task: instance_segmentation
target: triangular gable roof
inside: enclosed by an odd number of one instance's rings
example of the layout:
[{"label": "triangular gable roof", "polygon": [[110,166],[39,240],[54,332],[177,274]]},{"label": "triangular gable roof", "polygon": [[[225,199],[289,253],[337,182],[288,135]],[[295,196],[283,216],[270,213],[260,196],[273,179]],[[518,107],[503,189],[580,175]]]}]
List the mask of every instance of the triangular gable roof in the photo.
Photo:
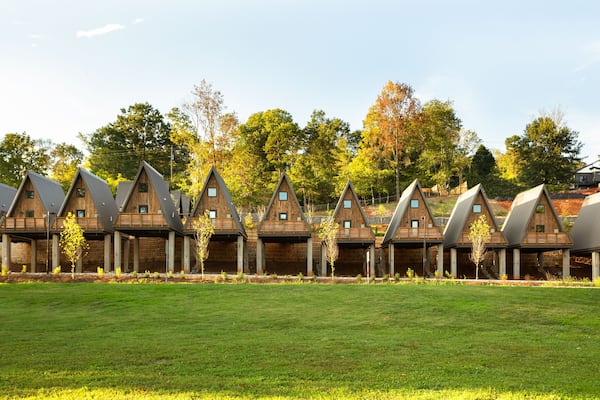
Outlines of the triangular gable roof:
[{"label": "triangular gable roof", "polygon": [[600,225],[598,222],[600,219],[600,193],[596,193],[585,198],[577,218],[570,232],[570,236],[573,243],[572,253],[583,252],[587,252],[600,251]]},{"label": "triangular gable roof", "polygon": [[238,232],[243,236],[248,237],[235,207],[231,196],[226,184],[214,166],[212,166],[206,178],[202,189],[196,201],[191,214],[192,217],[198,216],[198,208],[201,201],[207,195],[208,187],[211,177],[214,177],[219,187],[219,190],[225,198],[231,217],[234,222]]},{"label": "triangular gable roof", "polygon": [[258,228],[259,233],[265,222],[269,218],[270,212],[277,197],[284,180],[290,188],[291,199],[294,205],[298,208],[300,216],[307,232],[310,232],[310,226],[303,212],[295,192],[291,183],[286,173],[285,172],[281,174],[278,184],[277,184],[271,199],[265,211],[264,217],[260,222]]},{"label": "triangular gable roof", "polygon": [[[444,247],[448,248],[456,246],[459,242],[463,233],[465,230],[465,226],[473,210],[474,203],[480,193],[484,204],[481,206],[485,207],[493,222],[493,228],[495,232],[499,232],[498,225],[493,213],[483,186],[480,183],[459,196],[444,230]],[[482,214],[485,212],[482,209]]]},{"label": "triangular gable roof", "polygon": [[135,178],[126,195],[122,204],[122,209],[126,209],[126,207],[140,178],[141,174],[145,171],[160,203],[163,216],[169,227],[173,230],[180,233],[183,231],[183,225],[179,214],[174,205],[170,194],[168,185],[160,173],[145,161],[142,161]]},{"label": "triangular gable roof", "polygon": [[17,189],[13,187],[0,183],[0,216],[6,213],[11,205],[17,193]]},{"label": "triangular gable roof", "polygon": [[395,238],[398,229],[404,216],[410,205],[411,200],[415,191],[419,192],[427,211],[429,217],[428,219],[435,228],[439,229],[436,223],[429,205],[425,198],[419,181],[416,178],[403,192],[395,210],[389,225],[384,235],[384,238],[382,244],[387,244]]},{"label": "triangular gable roof", "polygon": [[552,202],[545,185],[541,184],[533,188],[520,193],[515,197],[502,229],[509,246],[515,246],[521,244],[527,234],[529,223],[536,210],[536,208],[542,197],[545,196],[550,207],[551,212],[559,227],[560,232],[564,232],[564,229]]},{"label": "triangular gable roof", "polygon": [[64,216],[65,208],[73,193],[75,185],[79,177],[83,180],[91,197],[97,212],[99,220],[103,228],[107,231],[112,231],[114,222],[118,215],[118,209],[109,187],[106,181],[82,168],[79,168],[73,180],[61,207],[58,214],[60,216]]},{"label": "triangular gable roof", "polygon": [[592,173],[600,171],[600,160],[596,161],[593,162],[593,163],[586,165],[582,168],[577,171],[575,172],[579,174],[588,173]]},{"label": "triangular gable roof", "polygon": [[41,175],[32,171],[28,171],[21,183],[14,197],[13,202],[10,207],[7,214],[12,215],[13,211],[20,196],[24,189],[26,182],[30,180],[39,198],[44,209],[44,214],[50,212],[51,216],[54,218],[58,212],[65,198],[64,192],[60,184]]},{"label": "triangular gable roof", "polygon": [[[346,197],[348,192],[350,192],[352,197],[353,203],[353,208],[355,204],[358,209],[360,213],[361,221],[353,221],[358,222],[366,227],[369,227],[369,223],[363,209],[360,204],[360,201],[350,181],[348,181],[339,199],[333,214],[334,219],[338,220],[337,218],[343,209],[343,202]],[[376,239],[374,235],[371,230],[371,235],[373,240]],[[344,229],[343,228],[340,224],[340,229]]]},{"label": "triangular gable roof", "polygon": [[188,216],[190,212],[191,202],[190,197],[177,190],[172,190],[171,195],[175,207],[180,213],[180,215]]},{"label": "triangular gable roof", "polygon": [[126,200],[133,185],[133,181],[123,181],[118,183],[116,192],[115,201],[119,210],[123,210],[123,204],[124,206]]}]

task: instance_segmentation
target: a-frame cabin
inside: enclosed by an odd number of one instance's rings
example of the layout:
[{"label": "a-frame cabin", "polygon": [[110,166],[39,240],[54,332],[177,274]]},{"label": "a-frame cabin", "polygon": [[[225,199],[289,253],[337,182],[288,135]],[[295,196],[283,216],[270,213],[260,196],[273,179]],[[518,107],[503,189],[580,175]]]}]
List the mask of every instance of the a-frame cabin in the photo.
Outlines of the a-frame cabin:
[{"label": "a-frame cabin", "polygon": [[[422,271],[420,268],[415,271],[424,276],[431,274],[433,269],[437,269],[439,273],[443,276],[443,235],[435,220],[421,186],[418,180],[414,180],[403,192],[383,238],[382,246],[387,255],[390,276],[394,276],[395,272],[405,275],[409,268],[415,269],[422,266]],[[432,246],[436,251],[437,264],[433,268],[431,250]]]},{"label": "a-frame cabin", "polygon": [[194,221],[206,212],[213,223],[214,231],[209,244],[209,258],[204,262],[206,272],[247,272],[247,234],[238,214],[227,186],[215,167],[211,167],[203,187],[191,213],[185,224],[184,251],[184,268],[186,272],[190,272],[190,244],[194,237]]},{"label": "a-frame cabin", "polygon": [[[492,265],[492,272],[500,277],[506,273],[506,240],[498,225],[486,194],[482,185],[478,184],[464,193],[458,198],[444,231],[444,249],[449,249],[450,273],[454,276],[476,276],[475,265],[469,260],[472,244],[469,235],[471,224],[484,215],[487,223],[490,228],[491,240],[486,244],[486,248],[493,251],[493,260],[486,260],[486,266]],[[489,275],[488,271],[484,269],[484,274]]]},{"label": "a-frame cabin", "polygon": [[[139,238],[162,238],[166,240],[165,246],[166,267],[169,271],[174,271],[175,265],[175,244],[176,236],[183,236],[183,225],[178,211],[175,206],[170,194],[168,185],[158,171],[144,160],[140,166],[132,185],[124,185],[128,190],[124,197],[119,196],[119,203],[120,211],[114,226],[115,231],[114,246],[114,263],[115,269],[121,267],[122,251],[122,242],[121,235],[126,235],[133,238],[133,271],[139,271],[140,259],[140,247]],[[165,262],[159,258],[152,260],[145,260],[145,266],[157,270],[164,266]]]},{"label": "a-frame cabin", "polygon": [[0,218],[2,218],[7,212],[15,197],[17,190],[16,188],[0,183]]},{"label": "a-frame cabin", "polygon": [[[64,192],[60,184],[32,171],[28,171],[17,191],[3,221],[2,228],[2,264],[11,267],[11,241],[20,242],[29,242],[31,255],[30,262],[30,271],[34,272],[38,271],[38,242],[45,239],[46,253],[45,268],[50,269],[49,253],[52,224],[65,198]],[[58,265],[58,239],[54,238],[52,248],[57,250],[52,253],[52,265]]]},{"label": "a-frame cabin", "polygon": [[[564,229],[552,202],[547,187],[543,184],[536,187],[520,193],[514,199],[502,230],[506,238],[509,249],[512,249],[513,278],[518,280],[523,272],[531,276],[545,277],[546,273],[543,257],[544,252],[561,250],[563,259],[562,273],[565,277],[570,275],[570,249],[573,244],[568,234]],[[523,253],[530,256],[527,263],[522,263]]]},{"label": "a-frame cabin", "polygon": [[[337,242],[339,250],[338,258],[335,262],[336,276],[355,276],[359,274],[366,276],[374,275],[375,255],[375,237],[363,209],[352,185],[349,181],[343,190],[333,214],[334,219],[339,225],[337,236]],[[321,245],[321,276],[327,276],[331,272],[328,268],[325,244]]]},{"label": "a-frame cabin", "polygon": [[600,277],[600,222],[600,193],[596,193],[585,198],[576,220],[569,234],[573,244],[571,254],[576,256],[591,257],[591,278],[593,282]]},{"label": "a-frame cabin", "polygon": [[[93,272],[98,265],[104,265],[105,270],[110,270],[111,260],[111,238],[114,232],[113,224],[118,216],[118,208],[106,181],[89,172],[83,168],[79,168],[68,191],[65,199],[59,211],[53,226],[54,234],[58,234],[63,228],[65,219],[69,212],[75,216],[78,224],[84,231],[84,235],[90,246],[89,254],[103,254],[102,263],[97,259],[91,259],[87,266]],[[81,257],[76,268],[77,272],[82,272],[84,268]],[[94,247],[102,247],[103,251],[99,248],[96,252]]]},{"label": "a-frame cabin", "polygon": [[309,276],[313,275],[312,260],[312,245],[311,228],[305,217],[287,174],[283,173],[280,178],[263,218],[260,222],[257,231],[256,265],[258,275],[264,272],[280,274],[296,274],[301,273]]}]

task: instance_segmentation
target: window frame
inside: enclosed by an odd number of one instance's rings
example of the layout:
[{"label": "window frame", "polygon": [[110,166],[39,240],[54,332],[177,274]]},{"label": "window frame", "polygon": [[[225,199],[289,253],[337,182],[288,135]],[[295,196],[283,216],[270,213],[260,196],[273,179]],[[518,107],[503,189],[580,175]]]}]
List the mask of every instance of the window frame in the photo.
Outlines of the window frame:
[{"label": "window frame", "polygon": [[482,210],[482,205],[478,203],[474,204],[473,203],[472,209],[473,213],[480,214],[481,214],[483,209]]},{"label": "window frame", "polygon": [[411,219],[410,224],[411,222],[411,229],[418,229],[420,227],[420,223],[418,219]]},{"label": "window frame", "polygon": [[289,196],[287,191],[279,191],[278,193],[278,197],[279,201],[288,201]]},{"label": "window frame", "polygon": [[25,193],[25,197],[28,199],[35,199],[35,191],[33,190],[26,190]]},{"label": "window frame", "polygon": [[279,215],[279,220],[282,221],[288,221],[289,219],[288,213],[286,212],[280,212]]},{"label": "window frame", "polygon": [[419,203],[419,199],[411,199],[410,202],[410,208],[413,209],[418,209],[420,205]]},{"label": "window frame", "polygon": [[352,227],[352,221],[350,220],[344,220],[343,223],[343,228],[346,229],[351,229]]},{"label": "window frame", "polygon": [[81,198],[85,198],[86,193],[85,188],[82,188],[78,187],[77,189],[76,187],[75,193],[76,197]]},{"label": "window frame", "polygon": [[86,216],[86,214],[85,209],[77,209],[75,213],[76,218],[85,218]]},{"label": "window frame", "polygon": [[209,210],[209,211],[208,215],[209,219],[217,219],[217,214],[218,216],[217,210],[216,210],[212,209],[214,210]]},{"label": "window frame", "polygon": [[538,233],[545,233],[545,224],[536,224],[535,227],[535,232]]},{"label": "window frame", "polygon": [[147,193],[148,191],[148,183],[144,182],[139,182],[138,187],[138,192],[143,193]]},{"label": "window frame", "polygon": [[28,218],[35,218],[35,210],[29,209],[27,210],[25,210],[25,217]]},{"label": "window frame", "polygon": [[351,209],[352,207],[352,200],[350,199],[347,199],[343,200],[343,208],[346,209]]},{"label": "window frame", "polygon": [[149,206],[146,204],[140,204],[142,205],[138,205],[138,213],[141,214],[149,214]]},{"label": "window frame", "polygon": [[207,192],[207,197],[208,197],[212,198],[217,197],[217,188],[215,187],[208,187]]}]

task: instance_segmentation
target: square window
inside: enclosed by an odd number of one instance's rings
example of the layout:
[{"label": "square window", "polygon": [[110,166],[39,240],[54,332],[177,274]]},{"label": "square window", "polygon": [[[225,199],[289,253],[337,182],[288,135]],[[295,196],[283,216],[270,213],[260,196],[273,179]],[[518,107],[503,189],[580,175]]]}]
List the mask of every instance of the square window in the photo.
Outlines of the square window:
[{"label": "square window", "polygon": [[76,210],[76,217],[79,218],[85,218],[85,210]]},{"label": "square window", "polygon": [[419,220],[411,220],[411,228],[416,229],[414,228],[419,228]]},{"label": "square window", "polygon": [[81,197],[79,198],[85,197],[85,189],[83,188],[76,188],[76,197]]},{"label": "square window", "polygon": [[344,220],[343,223],[343,228],[346,229],[350,229],[352,225],[352,222],[349,220]]},{"label": "square window", "polygon": [[286,213],[279,213],[279,220],[280,220],[284,221],[288,219],[288,214]]},{"label": "square window", "polygon": [[139,205],[138,210],[140,214],[147,214],[148,212],[148,205]]},{"label": "square window", "polygon": [[215,210],[210,210],[208,215],[210,219],[216,219],[217,217],[217,211]]},{"label": "square window", "polygon": [[216,197],[217,195],[217,188],[209,187],[207,193],[208,197]]},{"label": "square window", "polygon": [[284,191],[280,191],[278,197],[280,201],[287,201],[288,199],[288,192]]},{"label": "square window", "polygon": [[415,208],[419,208],[419,200],[417,199],[411,199],[410,203],[410,207],[414,209]]},{"label": "square window", "polygon": [[148,192],[148,184],[146,183],[139,183],[139,192],[143,192],[144,193]]},{"label": "square window", "polygon": [[350,200],[344,200],[343,203],[343,207],[344,209],[348,209],[352,208],[352,201]]},{"label": "square window", "polygon": [[474,204],[473,207],[473,213],[480,213],[482,212],[482,208],[481,204]]},{"label": "square window", "polygon": [[536,225],[535,230],[536,228],[536,232],[540,233],[544,233],[545,231],[545,225]]},{"label": "square window", "polygon": [[536,213],[543,214],[545,211],[545,205],[541,204],[538,204],[536,207]]},{"label": "square window", "polygon": [[34,216],[34,210],[26,210],[25,213],[25,217],[29,218],[33,218]]},{"label": "square window", "polygon": [[26,193],[26,198],[29,199],[34,199],[34,191],[30,190],[27,190]]}]

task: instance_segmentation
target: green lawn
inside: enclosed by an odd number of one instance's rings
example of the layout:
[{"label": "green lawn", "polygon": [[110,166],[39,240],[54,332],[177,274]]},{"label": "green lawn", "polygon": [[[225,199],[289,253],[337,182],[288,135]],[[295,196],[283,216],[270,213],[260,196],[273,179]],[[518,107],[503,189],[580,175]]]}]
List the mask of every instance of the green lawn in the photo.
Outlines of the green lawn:
[{"label": "green lawn", "polygon": [[600,289],[588,288],[496,287],[481,286],[388,284],[367,285],[287,284],[79,284],[0,284],[0,398],[39,398],[98,399],[279,398],[424,399],[447,398],[476,399],[530,399],[597,398],[600,394]]}]

